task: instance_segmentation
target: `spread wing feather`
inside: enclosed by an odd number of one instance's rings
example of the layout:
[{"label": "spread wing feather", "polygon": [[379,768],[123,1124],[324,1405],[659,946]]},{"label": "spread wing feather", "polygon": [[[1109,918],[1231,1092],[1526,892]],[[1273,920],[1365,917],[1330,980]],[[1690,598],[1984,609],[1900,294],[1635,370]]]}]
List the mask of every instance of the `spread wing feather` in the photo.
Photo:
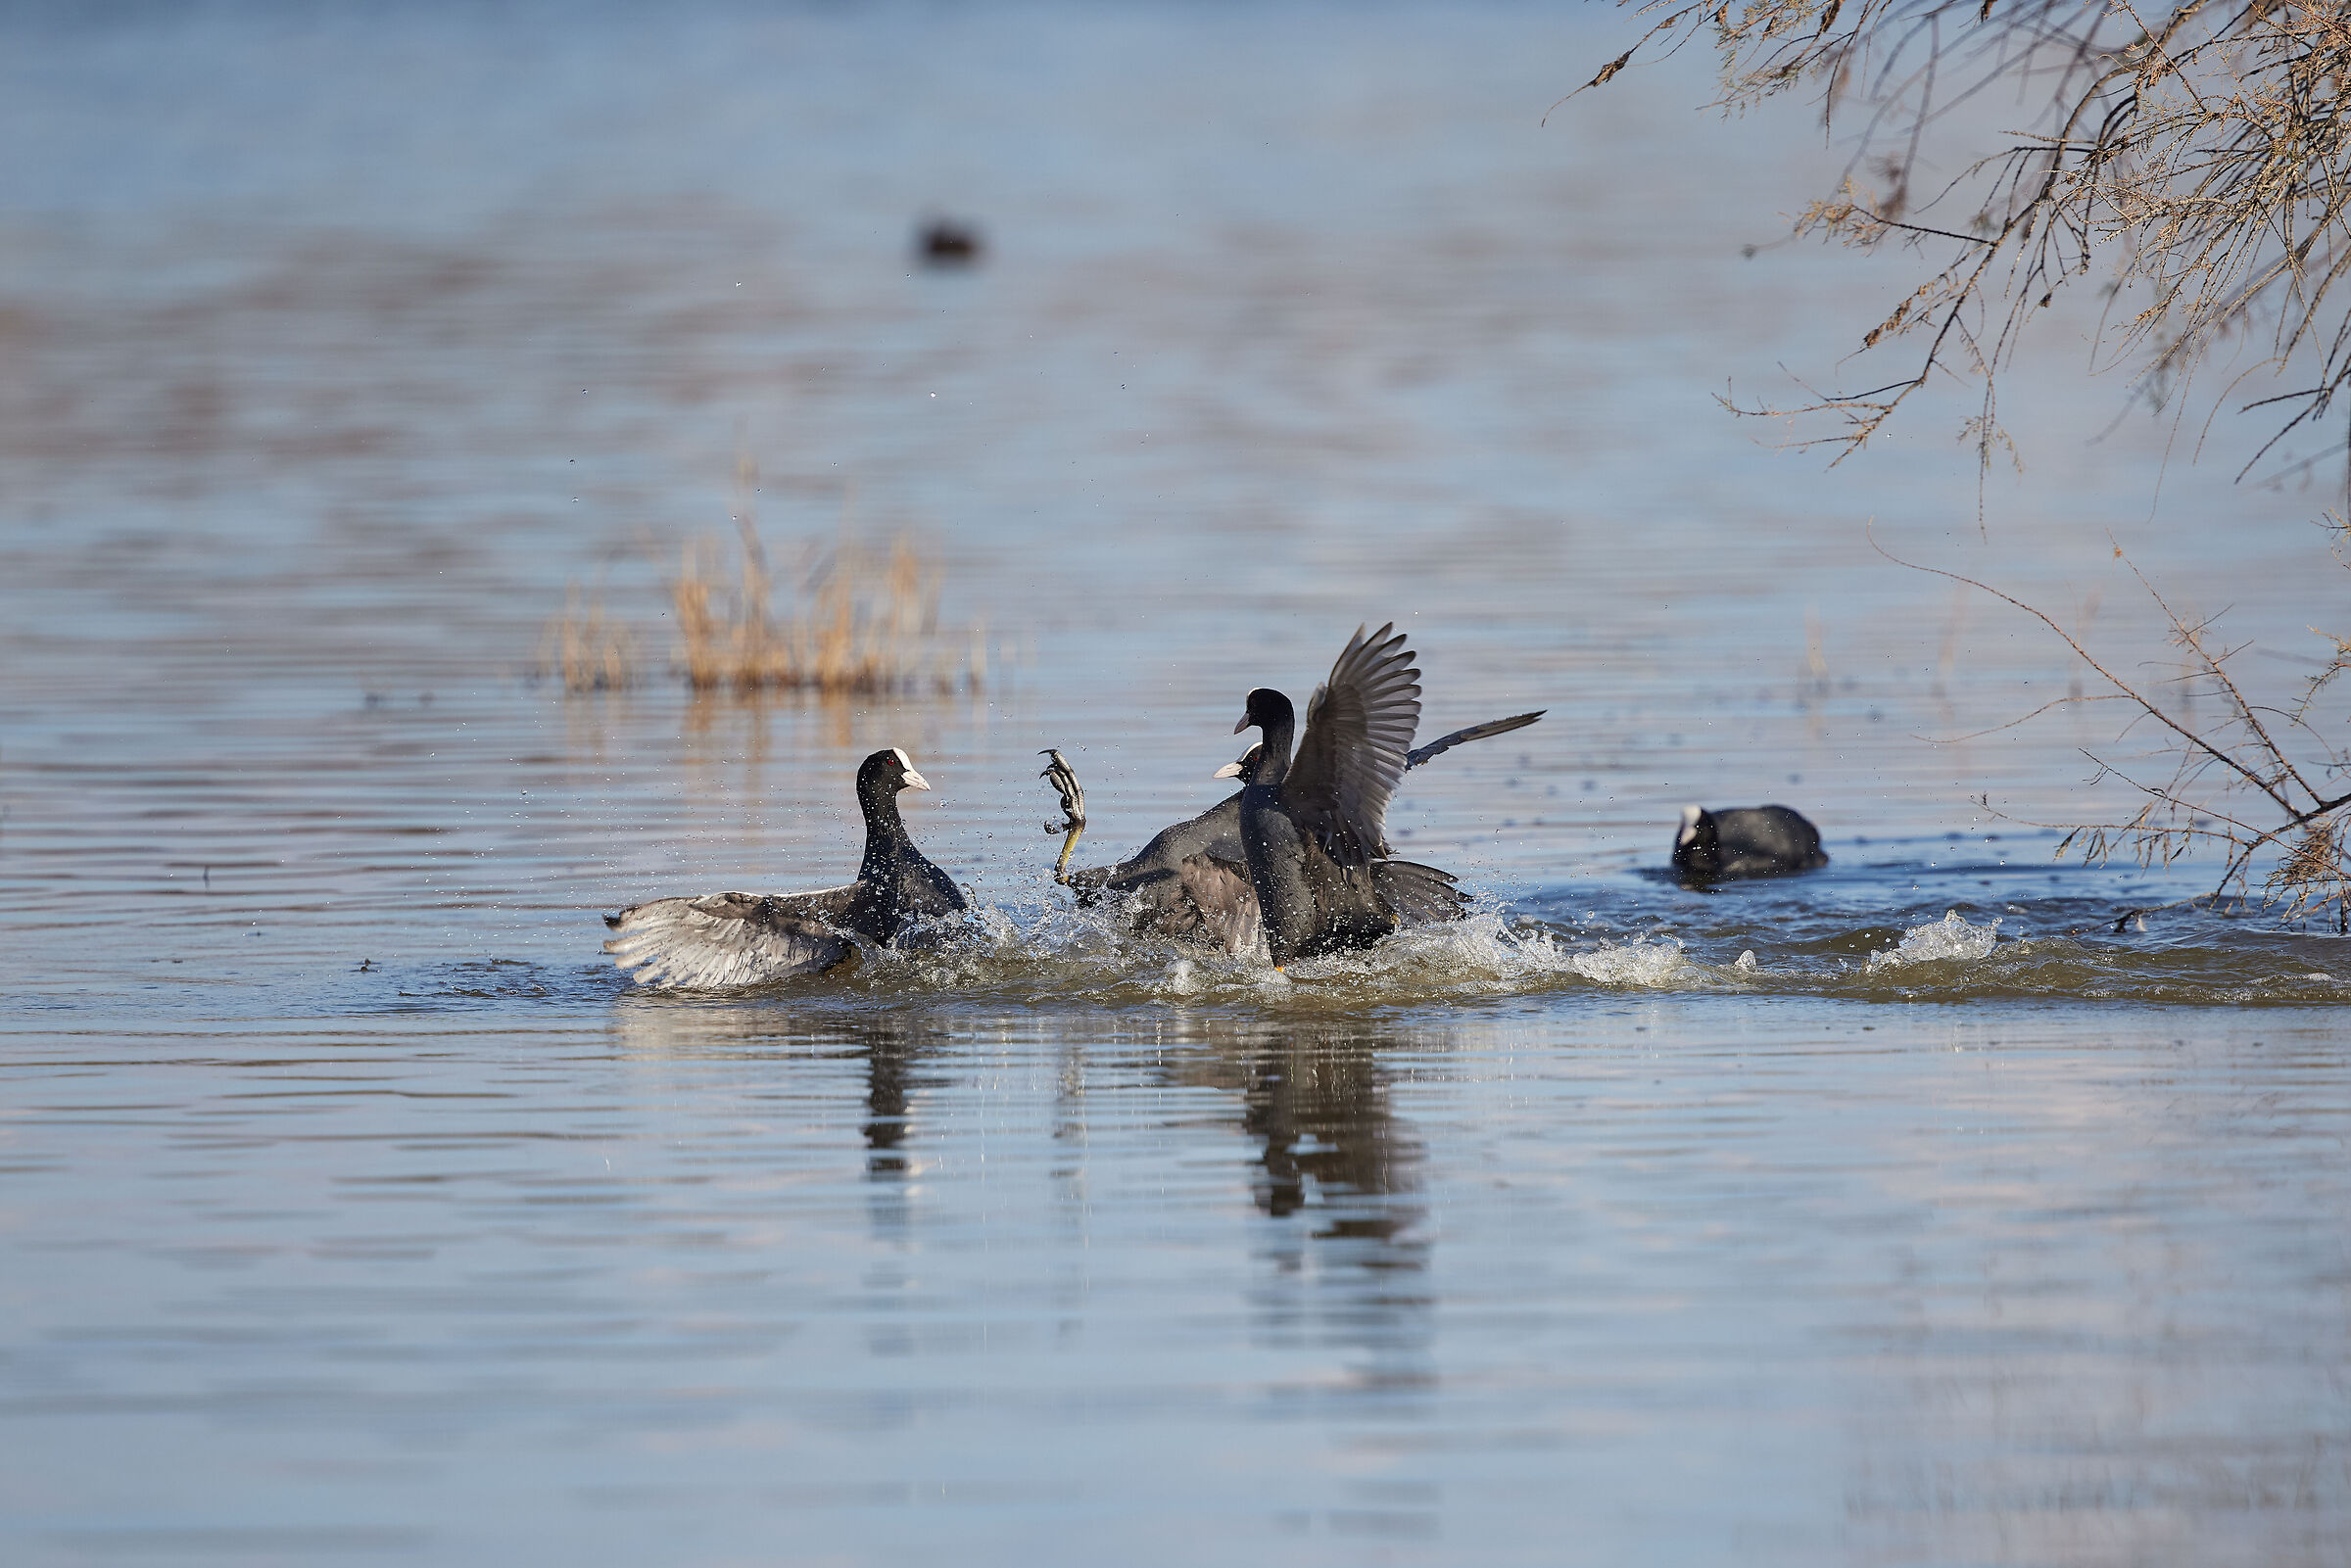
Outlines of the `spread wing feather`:
[{"label": "spread wing feather", "polygon": [[851,922],[857,915],[860,904],[870,897],[869,886],[862,880],[837,886],[782,895],[753,895],[736,894],[712,895],[723,898],[755,899],[770,916],[824,921],[839,924]]},{"label": "spread wing feather", "polygon": [[852,886],[782,897],[736,893],[660,899],[629,908],[605,919],[617,933],[602,946],[641,985],[697,988],[760,983],[819,973],[840,962],[854,948],[853,940],[813,912],[836,895],[854,891]]},{"label": "spread wing feather", "polygon": [[1412,749],[1407,755],[1406,766],[1408,770],[1422,765],[1456,745],[1494,736],[1523,728],[1539,720],[1548,710],[1538,710],[1531,712],[1470,726],[1451,733],[1428,743]]},{"label": "spread wing feather", "polygon": [[1280,788],[1289,816],[1342,867],[1363,866],[1384,849],[1384,815],[1407,761],[1419,712],[1417,674],[1406,638],[1389,624],[1367,637],[1360,627],[1309,704],[1296,757]]}]

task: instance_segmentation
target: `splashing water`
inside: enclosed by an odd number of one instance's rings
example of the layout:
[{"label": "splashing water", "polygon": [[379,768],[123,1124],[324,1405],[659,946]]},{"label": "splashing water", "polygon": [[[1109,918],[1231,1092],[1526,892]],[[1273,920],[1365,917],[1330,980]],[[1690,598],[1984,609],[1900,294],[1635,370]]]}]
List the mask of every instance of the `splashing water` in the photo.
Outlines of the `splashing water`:
[{"label": "splashing water", "polygon": [[1866,968],[1870,974],[1913,965],[1949,960],[1977,960],[1990,956],[1994,947],[2000,919],[1995,917],[1989,926],[1974,926],[1963,920],[1955,909],[1946,912],[1942,920],[1909,928],[1895,949],[1870,954]]},{"label": "splashing water", "polygon": [[[2309,965],[2309,938],[2236,936],[2227,949],[2186,931],[2171,943],[2102,941],[2085,933],[2001,936],[2001,918],[1975,925],[1957,907],[1924,923],[1913,913],[1762,908],[1736,920],[1669,923],[1639,911],[1547,919],[1496,901],[1480,904],[1462,922],[1406,930],[1370,948],[1301,961],[1277,973],[1261,950],[1238,956],[1130,932],[1116,913],[1075,909],[1047,894],[979,907],[824,976],[745,989],[747,997],[775,993],[860,1010],[920,1000],[952,1004],[1260,1010],[1327,1015],[1622,991],[1825,996],[1886,1001],[2044,997],[2181,1002],[2340,1003],[2351,982]],[[623,982],[600,969],[597,988]]]}]

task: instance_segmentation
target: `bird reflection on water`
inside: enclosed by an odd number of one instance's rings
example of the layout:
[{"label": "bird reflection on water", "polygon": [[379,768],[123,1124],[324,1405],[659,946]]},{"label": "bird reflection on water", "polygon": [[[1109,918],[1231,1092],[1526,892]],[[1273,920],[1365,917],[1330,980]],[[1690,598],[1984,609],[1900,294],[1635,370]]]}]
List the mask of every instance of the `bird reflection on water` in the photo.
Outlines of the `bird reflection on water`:
[{"label": "bird reflection on water", "polygon": [[[1082,1193],[1088,1080],[1136,1069],[1167,1091],[1170,1128],[1202,1124],[1182,1102],[1189,1091],[1209,1090],[1229,1108],[1211,1122],[1240,1132],[1250,1145],[1245,1164],[1227,1167],[1230,1193],[1245,1188],[1257,1212],[1277,1224],[1267,1253],[1283,1272],[1300,1273],[1313,1260],[1337,1269],[1420,1270],[1428,1263],[1420,1191],[1423,1146],[1392,1108],[1390,1055],[1402,1044],[1353,1024],[1195,1017],[1162,1020],[1101,1019],[1098,1043],[1089,1051],[1079,1030],[1064,1030],[1056,1095],[1056,1171],[1065,1198]],[[995,1035],[1007,1022],[942,1009],[809,1015],[753,1001],[693,1001],[638,991],[617,998],[613,1017],[624,1054],[642,1061],[765,1063],[779,1091],[829,1103],[863,1139],[865,1179],[903,1184],[920,1169],[926,1093],[953,1089],[958,1077],[925,1066],[954,1056],[970,1065],[972,1039]],[[844,1081],[840,1070],[853,1063],[862,1082]]]},{"label": "bird reflection on water", "polygon": [[1257,1147],[1250,1177],[1255,1206],[1269,1219],[1254,1251],[1272,1267],[1252,1285],[1252,1307],[1258,1334],[1274,1343],[1327,1344],[1344,1350],[1355,1391],[1381,1402],[1415,1398],[1434,1386],[1435,1292],[1427,1277],[1432,1256],[1422,1189],[1424,1147],[1410,1125],[1393,1111],[1391,1062],[1401,1043],[1353,1026],[1256,1026],[1219,1029],[1205,1056],[1239,1083],[1243,1128]]},{"label": "bird reflection on water", "polygon": [[866,1169],[874,1179],[904,1179],[912,1168],[904,1145],[911,1123],[909,1109],[913,1097],[923,1091],[946,1086],[943,1076],[919,1074],[915,1069],[925,1045],[939,1039],[939,1030],[894,1018],[864,1020],[851,1035],[866,1064],[866,1117],[862,1129],[868,1152]]}]

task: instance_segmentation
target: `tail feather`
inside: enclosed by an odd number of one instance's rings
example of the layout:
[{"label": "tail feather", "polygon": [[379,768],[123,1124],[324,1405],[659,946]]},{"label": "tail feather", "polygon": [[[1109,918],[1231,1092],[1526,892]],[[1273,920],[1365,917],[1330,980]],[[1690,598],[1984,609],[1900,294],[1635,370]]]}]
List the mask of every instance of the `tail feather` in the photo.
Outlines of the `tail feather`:
[{"label": "tail feather", "polygon": [[1460,890],[1455,878],[1442,870],[1416,863],[1389,860],[1372,862],[1371,869],[1378,893],[1404,926],[1435,924],[1463,919],[1470,898]]}]

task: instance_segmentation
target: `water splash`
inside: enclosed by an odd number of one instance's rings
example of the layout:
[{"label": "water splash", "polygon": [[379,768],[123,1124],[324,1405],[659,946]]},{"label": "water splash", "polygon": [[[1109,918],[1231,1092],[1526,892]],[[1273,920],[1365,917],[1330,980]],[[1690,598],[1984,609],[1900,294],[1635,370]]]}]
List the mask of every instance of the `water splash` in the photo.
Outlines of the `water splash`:
[{"label": "water splash", "polygon": [[1884,971],[1920,964],[1951,960],[1971,961],[1986,958],[1992,952],[2001,921],[1996,917],[1987,926],[1970,925],[1954,909],[1947,911],[1942,920],[1909,928],[1895,948],[1868,955],[1867,972],[1874,974]]},{"label": "water splash", "polygon": [[[1302,961],[1276,973],[1263,952],[1237,956],[1132,933],[1115,913],[1076,909],[1048,894],[983,905],[886,949],[867,949],[842,973],[738,992],[754,1005],[764,995],[862,1010],[916,1001],[978,1006],[1219,1009],[1336,1016],[1508,1000],[1631,992],[1837,998],[1878,1002],[2039,999],[2340,1005],[2351,983],[2312,964],[2346,947],[2336,940],[2233,931],[2226,944],[2186,930],[2167,943],[2075,935],[2002,937],[2002,919],[1974,924],[1957,908],[1921,923],[1919,911],[1753,909],[1743,919],[1707,918],[1673,928],[1651,913],[1548,920],[1489,901],[1459,923],[1407,930],[1368,949]],[[427,983],[406,998],[472,998],[481,976],[451,971],[447,989]],[[607,989],[621,983],[607,972],[595,977]]]}]

